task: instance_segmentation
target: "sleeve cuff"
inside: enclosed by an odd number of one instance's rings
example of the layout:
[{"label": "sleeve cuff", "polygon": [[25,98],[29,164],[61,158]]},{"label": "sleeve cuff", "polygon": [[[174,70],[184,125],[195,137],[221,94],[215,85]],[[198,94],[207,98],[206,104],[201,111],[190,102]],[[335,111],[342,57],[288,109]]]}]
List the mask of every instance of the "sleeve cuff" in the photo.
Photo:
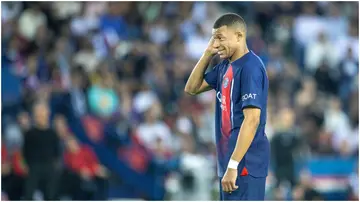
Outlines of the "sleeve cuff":
[{"label": "sleeve cuff", "polygon": [[216,85],[214,85],[210,82],[208,76],[207,78],[205,74],[204,79],[209,85],[210,86],[212,87],[210,88],[216,89]]},{"label": "sleeve cuff", "polygon": [[262,109],[260,104],[256,103],[247,103],[242,105],[242,109],[249,108],[255,108]]}]

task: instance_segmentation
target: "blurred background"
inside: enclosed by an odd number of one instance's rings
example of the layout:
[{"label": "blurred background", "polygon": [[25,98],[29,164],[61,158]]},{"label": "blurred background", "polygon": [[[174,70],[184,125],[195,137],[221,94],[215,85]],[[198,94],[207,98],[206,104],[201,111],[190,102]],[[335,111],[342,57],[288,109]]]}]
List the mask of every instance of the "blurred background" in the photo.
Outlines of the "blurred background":
[{"label": "blurred background", "polygon": [[[211,91],[195,97],[188,96],[183,91],[186,80],[210,39],[213,22],[225,12],[234,12],[243,16],[248,25],[248,47],[261,57],[266,66],[270,84],[268,104],[268,116],[266,132],[272,147],[271,169],[267,179],[266,200],[358,200],[359,98],[358,74],[359,70],[358,2],[323,2],[88,2],[1,2],[2,49],[1,84],[2,119],[1,124],[1,188],[3,200],[17,200],[24,197],[25,184],[29,188],[29,164],[26,157],[35,144],[23,148],[27,133],[41,116],[50,122],[53,131],[57,133],[60,151],[57,157],[56,169],[50,171],[55,183],[50,184],[56,199],[103,200],[114,199],[161,200],[218,200],[219,183],[216,174],[215,124],[214,116],[215,92]],[[32,109],[34,102],[39,100],[48,103],[50,110],[49,118],[44,112],[40,117]],[[35,188],[34,199],[41,200],[45,189],[41,181]],[[210,66],[214,66],[220,59],[215,57]]]}]

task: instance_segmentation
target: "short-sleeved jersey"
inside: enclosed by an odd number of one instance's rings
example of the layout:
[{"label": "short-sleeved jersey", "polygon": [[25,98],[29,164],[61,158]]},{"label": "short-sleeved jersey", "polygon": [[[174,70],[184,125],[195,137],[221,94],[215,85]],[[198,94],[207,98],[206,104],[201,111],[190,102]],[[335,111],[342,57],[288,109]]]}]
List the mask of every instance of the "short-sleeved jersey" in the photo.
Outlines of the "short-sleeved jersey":
[{"label": "short-sleeved jersey", "polygon": [[213,70],[205,74],[205,80],[212,88],[216,90],[216,134],[216,138],[218,162],[218,174],[221,178],[226,170],[229,161],[236,144],[240,129],[244,118],[243,109],[249,107],[253,107],[261,109],[260,122],[254,138],[247,152],[239,164],[238,170],[240,175],[246,168],[248,174],[257,177],[263,177],[267,176],[268,170],[270,152],[269,147],[269,142],[265,134],[268,88],[268,80],[265,68],[260,58],[251,51],[232,63],[228,60],[224,60],[213,68]]}]

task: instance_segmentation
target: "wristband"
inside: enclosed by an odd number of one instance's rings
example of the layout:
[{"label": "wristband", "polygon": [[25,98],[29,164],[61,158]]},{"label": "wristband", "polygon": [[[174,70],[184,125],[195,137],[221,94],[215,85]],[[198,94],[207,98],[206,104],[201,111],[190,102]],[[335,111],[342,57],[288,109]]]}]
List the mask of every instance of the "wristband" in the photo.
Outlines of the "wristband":
[{"label": "wristband", "polygon": [[228,164],[228,168],[235,169],[237,169],[239,162],[236,161],[232,159],[231,158]]}]

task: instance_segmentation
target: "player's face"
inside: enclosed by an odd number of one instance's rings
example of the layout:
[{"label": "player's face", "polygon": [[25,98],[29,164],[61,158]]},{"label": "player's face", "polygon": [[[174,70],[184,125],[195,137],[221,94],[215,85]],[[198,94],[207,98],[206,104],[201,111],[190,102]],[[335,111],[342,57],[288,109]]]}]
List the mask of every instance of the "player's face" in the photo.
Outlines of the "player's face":
[{"label": "player's face", "polygon": [[226,26],[223,26],[217,29],[213,29],[214,45],[213,43],[214,48],[218,49],[219,51],[218,53],[221,59],[223,59],[230,58],[234,53],[238,47],[239,45],[239,41],[238,36],[234,29],[232,29]]}]

